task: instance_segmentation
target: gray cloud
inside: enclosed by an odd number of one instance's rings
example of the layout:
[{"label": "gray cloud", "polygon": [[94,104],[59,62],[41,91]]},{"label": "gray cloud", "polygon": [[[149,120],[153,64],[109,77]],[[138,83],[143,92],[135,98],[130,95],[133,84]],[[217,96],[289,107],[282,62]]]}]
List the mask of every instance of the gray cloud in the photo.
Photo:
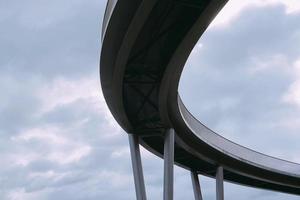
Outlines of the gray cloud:
[{"label": "gray cloud", "polygon": [[[300,151],[298,144],[292,141],[297,141],[300,137],[297,129],[284,125],[284,122],[299,119],[299,109],[294,106],[283,101],[285,95],[295,80],[295,69],[294,64],[300,57],[300,53],[298,45],[300,41],[298,23],[300,19],[300,14],[287,15],[283,7],[279,6],[257,8],[253,7],[246,10],[228,26],[222,27],[214,27],[207,31],[204,36],[198,43],[202,44],[195,50],[188,63],[181,82],[181,92],[189,108],[197,117],[214,130],[221,133],[230,138],[243,144],[267,153],[289,159],[296,160]],[[195,87],[199,91],[195,95],[193,91]]]},{"label": "gray cloud", "polygon": [[[76,0],[71,2],[53,1],[27,1],[21,2],[13,0],[0,3],[0,22],[5,28],[1,29],[0,44],[1,48],[0,61],[0,88],[1,92],[0,119],[0,199],[9,200],[50,200],[54,199],[73,200],[119,199],[130,200],[135,199],[127,137],[114,121],[106,106],[100,90],[98,70],[101,22],[106,1],[90,1]],[[291,72],[282,69],[280,62],[288,66],[297,59],[299,52],[297,45],[299,34],[297,27],[299,15],[286,15],[281,7],[253,8],[245,12],[228,27],[210,29],[200,42],[204,46],[192,56],[183,78],[182,86],[187,89],[183,94],[188,106],[193,109],[195,115],[217,129],[228,128],[238,135],[241,129],[253,142],[257,135],[275,128],[260,122],[266,119],[280,120],[282,116],[295,117],[294,107],[285,106],[279,109],[280,102],[272,100],[278,100],[294,80]],[[149,199],[162,199],[162,160],[143,150],[143,161]],[[226,184],[226,196],[231,199],[296,199],[291,196]],[[189,173],[182,169],[176,167],[175,194],[177,200],[193,198]],[[256,72],[252,75],[248,73],[252,66],[269,61],[275,55],[283,55],[283,62],[278,56],[279,64],[269,69]],[[214,180],[201,176],[202,187],[205,199],[214,199]],[[285,145],[285,155],[297,148],[291,136],[289,148]],[[195,85],[204,92],[196,96],[191,96],[192,89]],[[280,145],[280,140],[276,140],[268,145],[271,151],[274,146]],[[243,106],[245,101],[255,105],[259,111],[250,106]],[[273,132],[279,138],[284,136],[279,129]],[[204,103],[209,107],[202,107],[200,103]],[[252,122],[247,125],[246,120]]]},{"label": "gray cloud", "polygon": [[2,71],[19,77],[30,76],[33,74],[44,77],[43,79],[59,75],[62,76],[73,76],[78,77],[95,71],[94,65],[98,63],[100,40],[100,29],[103,11],[105,5],[105,1],[91,1],[87,4],[85,1],[79,0],[68,2],[56,1],[35,1],[19,2],[15,1],[5,2],[5,6],[1,6],[1,12],[8,9],[12,12],[6,15],[3,23],[6,29],[2,29],[0,44],[3,52],[1,55],[0,63]]}]

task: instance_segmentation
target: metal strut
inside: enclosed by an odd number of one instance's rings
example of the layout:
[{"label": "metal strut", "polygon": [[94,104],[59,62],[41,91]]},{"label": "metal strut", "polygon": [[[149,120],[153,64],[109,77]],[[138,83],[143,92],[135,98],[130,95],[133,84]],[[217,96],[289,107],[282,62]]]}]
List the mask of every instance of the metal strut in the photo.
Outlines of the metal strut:
[{"label": "metal strut", "polygon": [[144,180],[142,164],[141,159],[139,144],[139,140],[138,136],[130,134],[128,134],[130,147],[131,156],[132,164],[134,179],[136,195],[137,200],[146,200],[146,193]]},{"label": "metal strut", "polygon": [[168,129],[165,136],[164,145],[164,190],[163,194],[164,200],[173,200],[174,176],[174,140],[175,134],[174,129]]},{"label": "metal strut", "polygon": [[219,200],[224,200],[224,179],[223,166],[222,168],[221,166],[217,168],[216,177],[216,199]]},{"label": "metal strut", "polygon": [[198,173],[193,171],[191,171],[191,175],[192,183],[194,194],[195,200],[203,200],[202,196],[200,183],[199,180]]},{"label": "metal strut", "polygon": [[[174,186],[174,150],[175,134],[174,129],[168,129],[165,136],[164,143],[164,193],[163,200],[173,200]],[[130,147],[131,156],[133,172],[137,200],[146,200],[146,193],[142,165],[139,144],[139,137],[132,134],[128,134]]]}]

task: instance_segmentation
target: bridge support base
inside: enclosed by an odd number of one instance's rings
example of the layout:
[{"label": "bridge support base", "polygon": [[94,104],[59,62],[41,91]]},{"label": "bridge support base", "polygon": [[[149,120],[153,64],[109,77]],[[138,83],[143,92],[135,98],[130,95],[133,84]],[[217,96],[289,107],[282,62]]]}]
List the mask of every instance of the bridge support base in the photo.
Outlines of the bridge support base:
[{"label": "bridge support base", "polygon": [[175,134],[174,129],[168,129],[165,136],[164,145],[164,186],[163,199],[166,200],[173,200],[174,176],[174,146]]},{"label": "bridge support base", "polygon": [[216,177],[216,199],[219,200],[224,200],[224,182],[223,167],[219,167],[217,168]]},{"label": "bridge support base", "polygon": [[132,164],[134,179],[136,195],[137,200],[146,200],[146,193],[144,180],[142,164],[139,145],[139,140],[138,136],[130,134],[128,135],[129,139],[130,148]]},{"label": "bridge support base", "polygon": [[198,175],[196,172],[191,171],[191,177],[192,183],[194,194],[195,200],[203,200],[201,190],[201,188]]},{"label": "bridge support base", "polygon": [[[175,137],[175,133],[174,129],[168,129],[165,135],[164,144],[164,171],[163,200],[173,200],[174,192],[174,151]],[[139,144],[140,144],[139,140],[139,136],[131,134],[128,134],[129,140],[131,157],[133,173],[135,186],[136,196],[137,200],[147,200],[144,179],[142,164]],[[218,167],[216,174],[216,200],[224,200],[224,182],[223,167]],[[191,177],[193,188],[195,200],[203,200],[199,178],[197,172],[191,170]]]}]

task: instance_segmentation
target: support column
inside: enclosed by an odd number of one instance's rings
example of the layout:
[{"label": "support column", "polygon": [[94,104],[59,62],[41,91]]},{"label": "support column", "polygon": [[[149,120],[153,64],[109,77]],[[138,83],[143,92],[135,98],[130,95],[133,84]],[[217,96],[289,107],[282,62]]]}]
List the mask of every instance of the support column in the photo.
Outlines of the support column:
[{"label": "support column", "polygon": [[224,200],[224,180],[223,167],[219,167],[217,168],[216,177],[216,194],[217,200]]},{"label": "support column", "polygon": [[164,200],[173,200],[174,180],[174,142],[175,134],[174,129],[168,129],[165,136],[164,145],[164,195]]},{"label": "support column", "polygon": [[192,183],[194,194],[195,200],[203,200],[201,190],[201,188],[198,175],[196,172],[191,171],[191,175]]},{"label": "support column", "polygon": [[132,164],[134,179],[136,195],[137,200],[146,200],[146,193],[144,180],[142,164],[141,159],[139,144],[139,140],[138,136],[132,134],[128,134],[130,147],[131,156]]}]

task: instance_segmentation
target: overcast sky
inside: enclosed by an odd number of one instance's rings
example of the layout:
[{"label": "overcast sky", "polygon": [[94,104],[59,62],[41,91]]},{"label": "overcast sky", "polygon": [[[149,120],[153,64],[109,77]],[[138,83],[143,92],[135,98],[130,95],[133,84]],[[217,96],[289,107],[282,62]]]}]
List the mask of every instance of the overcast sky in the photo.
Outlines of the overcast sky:
[{"label": "overcast sky", "polygon": [[[114,120],[107,108],[101,92],[99,77],[100,31],[106,0],[72,0],[66,1],[50,0],[0,0],[0,70],[0,100],[0,200],[97,200],[101,199],[124,200],[133,200],[135,196],[129,153],[127,137]],[[232,140],[264,153],[300,163],[300,92],[300,0],[231,0],[198,43],[188,61],[182,77],[179,90],[185,103],[196,117],[214,130]],[[142,153],[149,199],[162,199],[162,161],[143,149]],[[226,183],[225,188],[226,199],[241,200],[296,200],[300,197],[244,187]],[[189,172],[176,167],[175,178],[175,200],[193,199]],[[215,199],[214,180],[200,176],[204,199],[211,200]]]}]

